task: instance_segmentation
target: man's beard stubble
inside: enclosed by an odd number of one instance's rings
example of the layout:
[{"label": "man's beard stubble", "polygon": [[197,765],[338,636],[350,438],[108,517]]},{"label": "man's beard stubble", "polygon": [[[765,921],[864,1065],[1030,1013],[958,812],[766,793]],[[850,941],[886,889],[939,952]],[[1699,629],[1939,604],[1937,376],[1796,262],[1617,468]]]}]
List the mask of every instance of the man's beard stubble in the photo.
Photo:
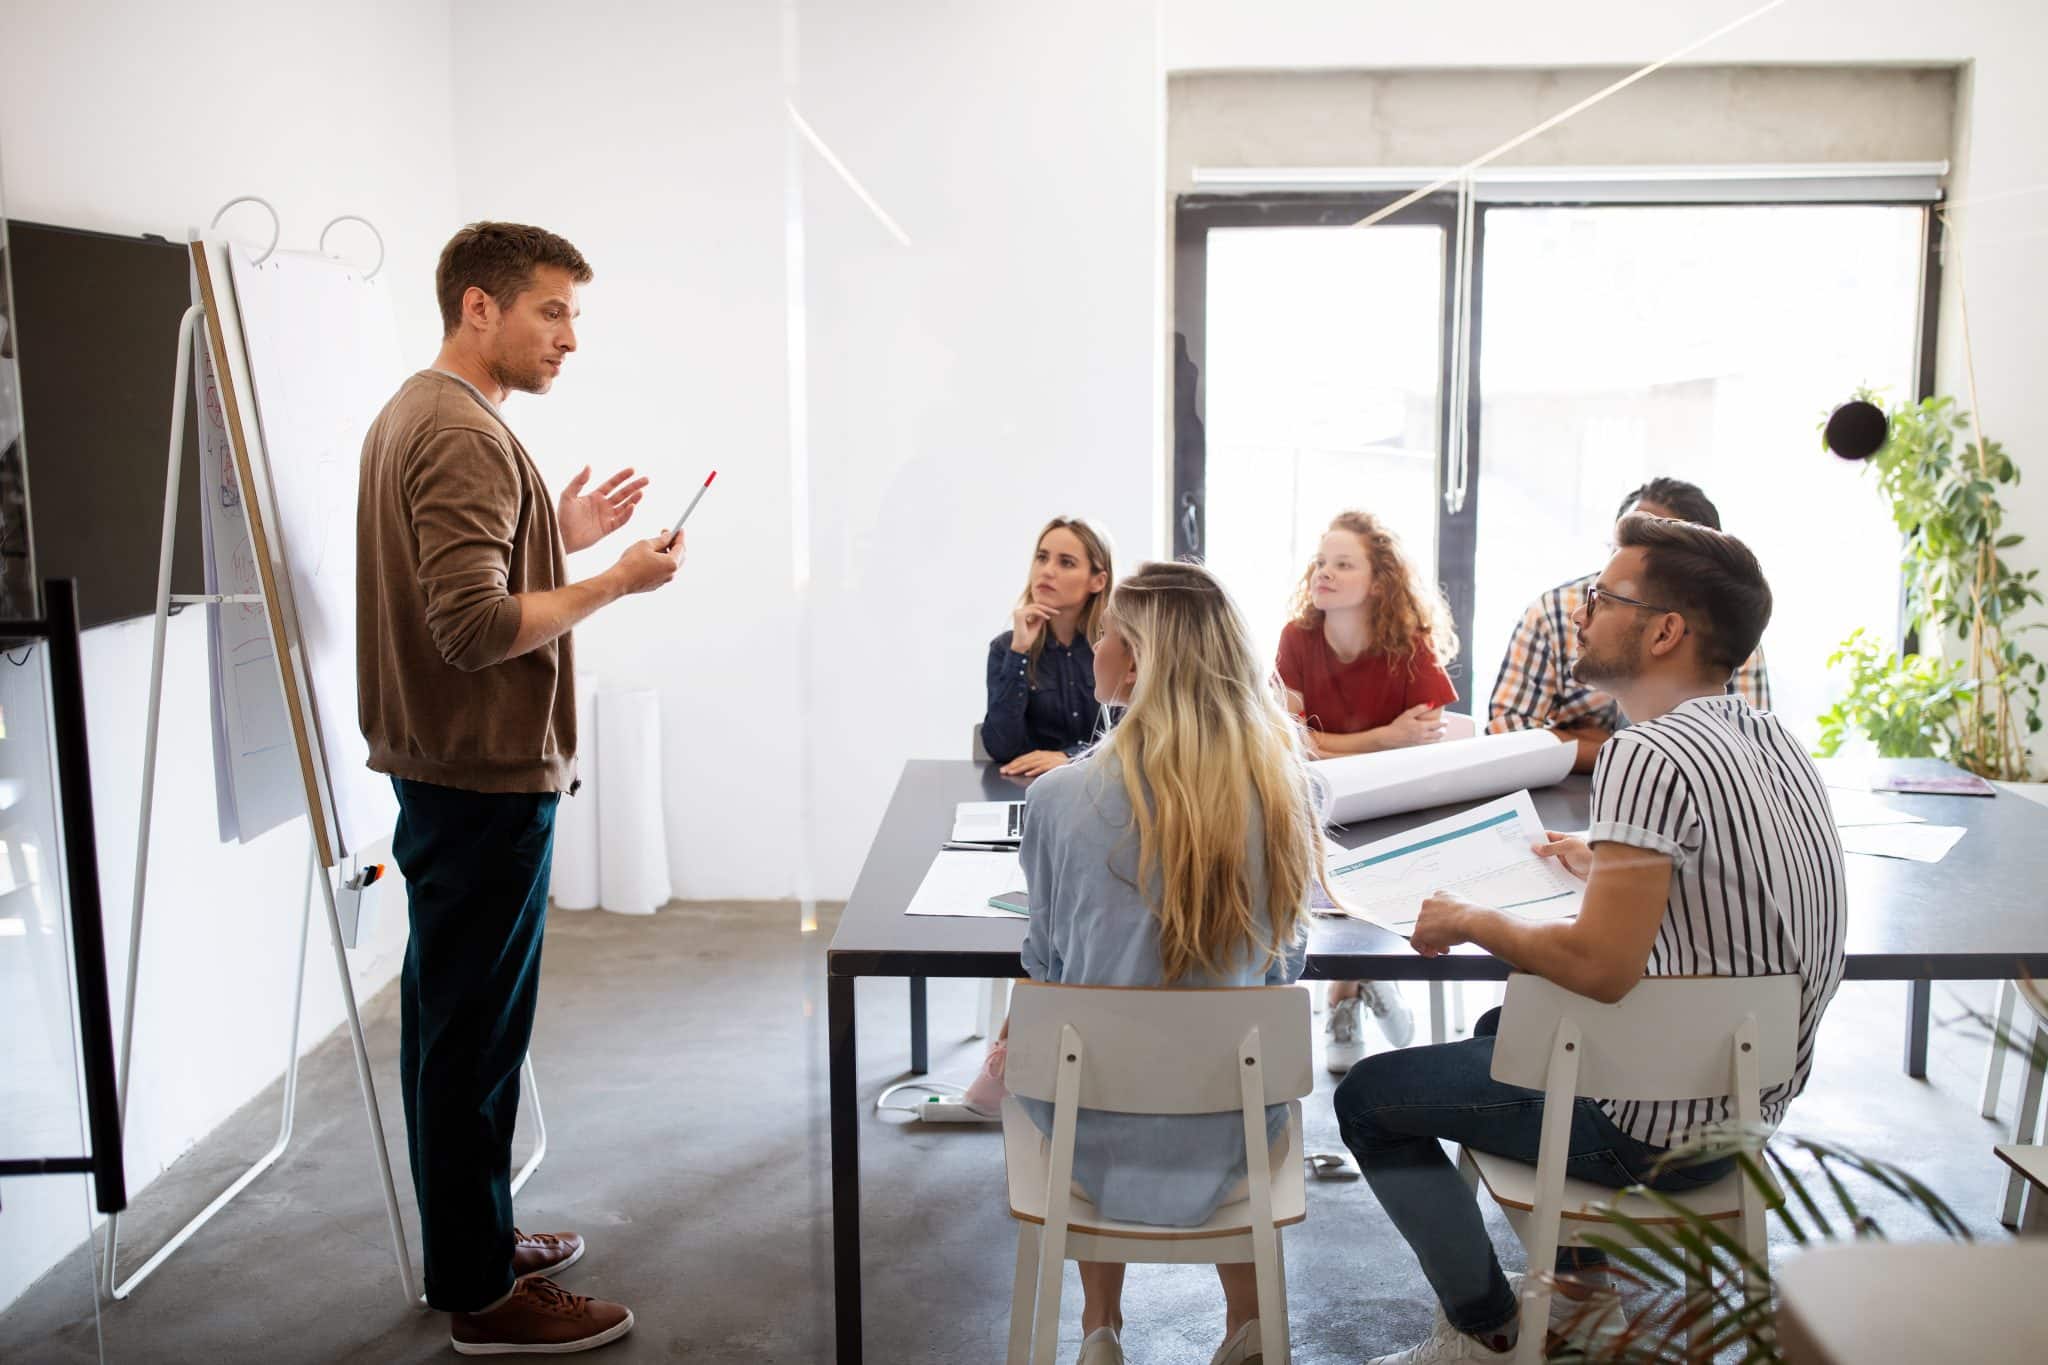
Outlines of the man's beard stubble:
[{"label": "man's beard stubble", "polygon": [[556,374],[545,362],[536,362],[526,368],[520,368],[508,363],[499,362],[492,365],[492,374],[498,384],[509,391],[537,394],[546,392]]},{"label": "man's beard stubble", "polygon": [[1586,651],[1582,640],[1580,653],[1572,667],[1573,679],[1583,685],[1604,688],[1619,682],[1626,682],[1638,676],[1643,666],[1645,628],[1639,628],[1632,632],[1621,646],[1609,654],[1597,655]]}]

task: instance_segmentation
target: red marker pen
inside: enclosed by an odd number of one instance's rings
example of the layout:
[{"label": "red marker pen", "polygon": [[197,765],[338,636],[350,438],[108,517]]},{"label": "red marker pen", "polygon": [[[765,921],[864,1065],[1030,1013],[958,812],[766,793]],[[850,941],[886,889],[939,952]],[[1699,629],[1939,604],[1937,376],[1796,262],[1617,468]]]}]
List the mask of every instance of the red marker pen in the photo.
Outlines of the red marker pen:
[{"label": "red marker pen", "polygon": [[689,517],[717,475],[715,468],[707,477],[703,484],[676,522],[662,548],[665,550],[671,546]]}]

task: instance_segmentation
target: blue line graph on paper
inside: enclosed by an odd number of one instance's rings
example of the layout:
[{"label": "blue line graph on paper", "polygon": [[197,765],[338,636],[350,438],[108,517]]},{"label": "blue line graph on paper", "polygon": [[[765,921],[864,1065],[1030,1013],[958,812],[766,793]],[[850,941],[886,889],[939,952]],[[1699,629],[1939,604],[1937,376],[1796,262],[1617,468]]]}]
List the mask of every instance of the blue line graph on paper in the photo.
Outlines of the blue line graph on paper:
[{"label": "blue line graph on paper", "polygon": [[1332,852],[1328,874],[1346,912],[1406,936],[1414,928],[1423,900],[1440,890],[1529,919],[1567,919],[1577,914],[1584,884],[1555,861],[1534,855],[1530,846],[1545,836],[1528,791],[1524,790],[1354,850]]}]

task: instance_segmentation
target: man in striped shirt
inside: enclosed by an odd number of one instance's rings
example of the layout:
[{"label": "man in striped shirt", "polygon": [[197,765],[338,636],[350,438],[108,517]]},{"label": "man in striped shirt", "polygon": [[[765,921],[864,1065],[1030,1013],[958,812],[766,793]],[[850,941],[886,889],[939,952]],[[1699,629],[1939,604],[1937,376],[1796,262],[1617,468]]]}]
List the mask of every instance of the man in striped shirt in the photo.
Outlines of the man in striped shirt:
[{"label": "man in striped shirt", "polygon": [[[1771,595],[1754,555],[1737,540],[1709,527],[1636,513],[1618,523],[1616,551],[1575,616],[1580,678],[1607,687],[1634,723],[1604,744],[1593,778],[1592,824],[1583,839],[1552,833],[1538,850],[1588,881],[1575,921],[1526,921],[1443,893],[1426,900],[1410,942],[1427,957],[1469,942],[1570,990],[1612,1003],[1647,975],[1797,975],[1802,999],[1792,1080],[1763,1092],[1762,1116],[1774,1125],[1808,1080],[1818,1023],[1842,976],[1846,893],[1842,852],[1821,777],[1782,723],[1726,690],[1731,673],[1753,652],[1770,615]],[[1500,1269],[1475,1202],[1438,1143],[1441,1138],[1534,1163],[1540,1141],[1543,1095],[1490,1079],[1496,1010],[1463,1042],[1377,1054],[1354,1066],[1334,1098],[1341,1131],[1385,1209],[1415,1250],[1443,1308],[1430,1339],[1377,1365],[1498,1359],[1514,1349],[1518,1298]],[[1731,1159],[1653,1171],[1656,1161],[1702,1125],[1732,1117],[1721,1098],[1649,1103],[1577,1100],[1567,1175],[1616,1187],[1693,1188],[1722,1177]],[[1557,1259],[1572,1297],[1604,1296],[1599,1336],[1618,1334],[1622,1319],[1599,1252],[1564,1249]],[[1562,1296],[1553,1299],[1554,1321],[1590,1316]]]},{"label": "man in striped shirt", "polygon": [[[1585,575],[1547,591],[1530,606],[1512,636],[1489,702],[1488,733],[1550,727],[1562,740],[1578,744],[1574,771],[1591,772],[1601,745],[1630,722],[1622,707],[1611,694],[1599,690],[1576,669],[1576,649],[1571,625],[1597,575]],[[1698,486],[1675,478],[1656,477],[1628,494],[1620,504],[1617,519],[1635,511],[1720,529],[1718,510]],[[1770,694],[1763,654],[1754,650],[1735,671],[1731,686],[1761,712],[1770,710]]]}]

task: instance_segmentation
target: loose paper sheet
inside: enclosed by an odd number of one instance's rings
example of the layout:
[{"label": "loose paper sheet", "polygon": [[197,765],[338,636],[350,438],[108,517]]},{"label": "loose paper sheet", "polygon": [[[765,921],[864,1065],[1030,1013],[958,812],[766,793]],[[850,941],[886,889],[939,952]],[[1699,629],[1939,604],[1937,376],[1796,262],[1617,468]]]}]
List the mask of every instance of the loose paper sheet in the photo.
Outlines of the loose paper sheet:
[{"label": "loose paper sheet", "polygon": [[1842,844],[1846,852],[1903,859],[1927,863],[1939,863],[1966,833],[1965,827],[1920,823],[1846,828],[1839,831]]},{"label": "loose paper sheet", "polygon": [[1025,887],[1019,856],[1013,852],[993,852],[948,850],[938,852],[905,913],[915,915],[980,917],[1018,921],[1023,916],[987,905],[992,896]]}]

